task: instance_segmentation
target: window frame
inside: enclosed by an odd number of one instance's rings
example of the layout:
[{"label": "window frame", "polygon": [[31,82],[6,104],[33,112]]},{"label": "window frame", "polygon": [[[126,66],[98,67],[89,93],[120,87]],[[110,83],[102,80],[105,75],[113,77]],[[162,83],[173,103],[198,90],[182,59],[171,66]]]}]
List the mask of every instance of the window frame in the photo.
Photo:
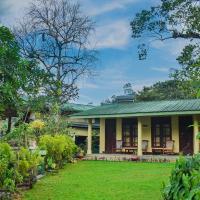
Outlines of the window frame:
[{"label": "window frame", "polygon": [[[171,140],[172,140],[172,130],[171,121],[171,117],[152,117],[151,120],[151,133],[152,143],[152,147],[157,148],[167,147],[166,146],[166,141]],[[159,134],[157,134],[157,132],[156,127],[157,129],[159,125]],[[155,140],[157,140],[158,137],[159,143]],[[168,134],[166,134],[168,128]],[[168,127],[165,126],[167,125]]]},{"label": "window frame", "polygon": [[[138,145],[138,125],[137,118],[123,118],[122,121],[122,141],[123,147],[137,147]],[[129,133],[127,136],[126,132],[127,134],[126,130],[129,129]],[[127,142],[127,138],[129,138],[129,142],[128,142]],[[128,145],[127,143],[128,143],[130,144]]]}]

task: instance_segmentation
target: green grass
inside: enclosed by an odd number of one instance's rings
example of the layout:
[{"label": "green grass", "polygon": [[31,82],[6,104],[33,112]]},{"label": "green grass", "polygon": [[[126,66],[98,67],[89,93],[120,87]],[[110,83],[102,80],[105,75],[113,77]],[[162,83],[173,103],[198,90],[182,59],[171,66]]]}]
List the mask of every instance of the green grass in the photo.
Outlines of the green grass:
[{"label": "green grass", "polygon": [[161,190],[163,182],[167,182],[173,165],[168,163],[143,163],[121,162],[92,161],[91,161],[84,161],[74,164],[69,164],[56,175],[50,175],[45,177],[39,181],[37,183],[32,190],[26,191],[24,194],[24,200],[127,200],[131,199],[138,200],[157,200],[161,199]]}]

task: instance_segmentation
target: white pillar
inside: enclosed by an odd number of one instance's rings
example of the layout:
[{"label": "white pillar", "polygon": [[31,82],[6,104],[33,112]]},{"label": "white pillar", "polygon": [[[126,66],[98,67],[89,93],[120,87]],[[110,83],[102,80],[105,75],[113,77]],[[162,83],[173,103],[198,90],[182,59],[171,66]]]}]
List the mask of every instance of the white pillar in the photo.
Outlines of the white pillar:
[{"label": "white pillar", "polygon": [[104,153],[105,151],[105,119],[104,118],[100,118],[100,136],[99,143],[100,141],[99,148],[99,153]]},{"label": "white pillar", "polygon": [[199,139],[197,139],[197,135],[199,132],[199,121],[197,116],[195,114],[193,117],[193,129],[194,133],[193,136],[194,154],[200,153],[199,152]]},{"label": "white pillar", "polygon": [[88,119],[88,130],[87,145],[87,154],[92,154],[92,119]]},{"label": "white pillar", "polygon": [[116,140],[122,140],[122,119],[121,118],[117,118],[116,121]]},{"label": "white pillar", "polygon": [[138,149],[137,154],[138,156],[142,156],[142,124],[141,117],[138,117]]},{"label": "white pillar", "polygon": [[178,116],[172,116],[171,119],[172,135],[172,140],[174,140],[174,152],[177,153],[179,152],[179,143],[180,145],[179,140],[179,120]]}]

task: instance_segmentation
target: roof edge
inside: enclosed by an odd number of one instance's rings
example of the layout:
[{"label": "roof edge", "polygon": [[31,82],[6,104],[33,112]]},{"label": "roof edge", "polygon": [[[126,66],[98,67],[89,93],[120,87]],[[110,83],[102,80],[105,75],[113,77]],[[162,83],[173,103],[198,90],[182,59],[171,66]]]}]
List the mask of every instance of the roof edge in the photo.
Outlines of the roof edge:
[{"label": "roof edge", "polygon": [[104,115],[89,115],[91,116],[83,115],[79,115],[77,114],[73,116],[72,114],[70,117],[70,118],[75,119],[75,118],[79,119],[83,119],[98,118],[110,118],[127,117],[137,117],[154,116],[161,116],[178,115],[185,115],[200,114],[200,111],[182,111],[177,112],[165,112],[149,113],[138,113],[130,114],[132,113],[128,114],[124,113],[125,114],[112,114],[108,115],[110,114]]}]

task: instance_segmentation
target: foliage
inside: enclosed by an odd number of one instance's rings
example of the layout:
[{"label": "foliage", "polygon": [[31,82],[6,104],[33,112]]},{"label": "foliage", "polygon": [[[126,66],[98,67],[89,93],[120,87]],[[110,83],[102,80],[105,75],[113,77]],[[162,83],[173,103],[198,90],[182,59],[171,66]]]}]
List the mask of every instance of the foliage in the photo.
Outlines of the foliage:
[{"label": "foliage", "polygon": [[70,137],[65,135],[57,135],[53,136],[47,135],[41,136],[39,144],[40,149],[46,150],[45,162],[47,168],[52,168],[52,166],[57,167],[55,168],[60,168],[63,166],[64,162],[69,161],[71,160],[76,150],[76,146]]},{"label": "foliage", "polygon": [[200,140],[200,133],[199,131],[196,137],[196,138]]},{"label": "foliage", "polygon": [[29,124],[29,125],[32,130],[32,132],[37,139],[42,133],[42,131],[45,127],[45,122],[41,120],[37,119],[35,120]]},{"label": "foliage", "polygon": [[5,136],[6,141],[7,141],[14,146],[18,146],[18,147],[22,146],[24,147],[28,147],[29,141],[31,139],[35,137],[31,128],[30,129],[30,125],[26,123],[23,123],[18,126],[12,129],[10,133]]},{"label": "foliage", "polygon": [[23,178],[23,179],[35,177],[37,173],[37,167],[40,163],[41,162],[41,158],[38,153],[37,151],[33,152],[32,152],[25,148],[23,146],[17,154],[17,169],[19,173],[20,173]]},{"label": "foliage", "polygon": [[2,189],[6,190],[10,192],[15,192],[17,184],[21,183],[27,179],[28,178],[31,180],[29,181],[33,180],[36,175],[37,171],[37,167],[41,160],[40,156],[39,156],[38,152],[30,152],[29,150],[22,147],[19,152],[13,152],[10,145],[7,143],[0,143],[0,189]]},{"label": "foliage", "polygon": [[89,75],[94,62],[96,53],[92,48],[88,48],[90,34],[93,29],[93,24],[90,18],[82,13],[79,5],[69,0],[38,0],[33,2],[27,9],[23,20],[20,20],[20,22],[15,29],[15,34],[20,45],[22,54],[26,57],[37,60],[49,75],[51,81],[43,88],[45,93],[51,98],[55,98],[57,102],[66,102],[71,99],[76,98],[78,94],[77,80],[84,74],[88,74]]},{"label": "foliage", "polygon": [[29,97],[33,98],[33,96],[37,95],[39,90],[44,83],[44,80],[46,80],[46,75],[43,70],[41,70],[35,61],[22,58],[20,54],[20,50],[14,36],[7,27],[0,26],[0,82],[0,115],[2,115],[9,118],[8,123],[8,133],[11,128],[11,117],[17,116],[17,111],[23,108],[25,103],[29,100]]},{"label": "foliage", "polygon": [[[167,80],[169,81],[159,82],[158,82],[149,87],[145,87],[140,91],[136,93],[135,100],[138,101],[145,101],[162,100],[166,100],[183,99],[194,98],[195,96],[195,94],[192,88],[190,87],[188,87],[187,91],[186,89],[184,90],[179,87],[180,83],[178,81],[172,80]],[[185,84],[187,84],[186,81]],[[184,85],[183,82],[182,85]]]},{"label": "foliage", "polygon": [[22,181],[22,177],[21,176],[18,172],[15,167],[16,163],[16,158],[8,143],[0,143],[0,189],[4,189],[10,191],[10,192],[14,192],[16,189],[16,184]]},{"label": "foliage", "polygon": [[164,189],[163,194],[163,198],[166,200],[186,200],[184,199],[192,200],[196,200],[200,199],[200,155],[196,155],[192,157],[183,157],[179,158],[176,162],[175,168],[172,170],[170,179],[170,183]]},{"label": "foliage", "polygon": [[31,128],[41,130],[45,125],[45,123],[41,120],[34,120],[34,121],[30,123],[30,126]]},{"label": "foliage", "polygon": [[52,135],[61,134],[71,135],[72,132],[70,128],[66,118],[62,116],[61,116],[60,112],[60,108],[58,104],[54,104],[50,109],[51,110],[47,113],[49,114],[44,115],[43,118],[42,118],[45,123],[45,125],[41,132],[43,133],[41,134],[48,134]]},{"label": "foliage", "polygon": [[182,67],[181,69],[175,70],[172,72],[172,76],[177,80],[182,81],[191,81],[191,85],[197,88],[196,91],[199,91],[200,87],[200,47],[200,42],[199,44],[200,36],[200,20],[199,16],[200,10],[200,4],[199,0],[161,0],[161,4],[152,7],[148,10],[143,10],[139,13],[137,13],[131,23],[132,33],[133,39],[142,38],[143,43],[139,45],[139,58],[145,60],[149,44],[149,41],[153,41],[157,40],[161,41],[172,39],[178,39],[185,40],[188,44],[183,48],[181,55],[177,59]]},{"label": "foliage", "polygon": [[93,136],[92,139],[92,152],[95,153],[99,153],[99,136]]}]

